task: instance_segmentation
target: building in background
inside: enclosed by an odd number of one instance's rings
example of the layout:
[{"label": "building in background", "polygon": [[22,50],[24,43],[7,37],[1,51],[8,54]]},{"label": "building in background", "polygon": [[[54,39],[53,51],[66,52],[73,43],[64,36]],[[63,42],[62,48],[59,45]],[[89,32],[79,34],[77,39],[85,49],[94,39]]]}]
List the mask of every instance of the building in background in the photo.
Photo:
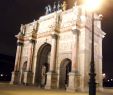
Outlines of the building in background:
[{"label": "building in background", "polygon": [[[15,64],[14,70],[12,74],[12,78],[11,83],[13,84],[34,85],[47,89],[60,88],[65,89],[68,91],[86,91],[88,90],[90,59],[91,61],[91,35],[92,31],[91,26],[92,21],[91,14],[85,11],[85,9],[81,6],[83,5],[77,5],[75,1],[72,7],[66,10],[61,11],[63,10],[60,9],[51,13],[49,13],[47,9],[46,11],[46,15],[42,16],[37,20],[33,22],[28,24],[22,25],[20,31],[17,36],[16,34],[17,42],[17,48]],[[95,42],[94,40],[95,46],[95,59],[96,77],[96,81],[98,84],[98,89],[102,89],[102,39],[104,38],[105,34],[101,29],[101,21],[99,20],[95,20]],[[95,18],[99,17],[97,16],[99,15],[95,14]]]}]

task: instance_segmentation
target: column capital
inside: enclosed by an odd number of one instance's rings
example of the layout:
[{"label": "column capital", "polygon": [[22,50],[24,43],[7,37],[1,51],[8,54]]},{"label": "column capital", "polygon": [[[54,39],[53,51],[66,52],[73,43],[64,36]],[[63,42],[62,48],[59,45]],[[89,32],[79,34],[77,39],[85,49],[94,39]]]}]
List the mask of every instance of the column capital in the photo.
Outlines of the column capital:
[{"label": "column capital", "polygon": [[30,39],[29,42],[35,44],[36,42],[36,40],[32,39]]},{"label": "column capital", "polygon": [[72,33],[75,34],[80,32],[80,30],[78,29],[72,29]]},{"label": "column capital", "polygon": [[23,43],[21,42],[17,42],[17,46],[23,46]]},{"label": "column capital", "polygon": [[58,37],[58,35],[56,34],[51,34],[51,36],[53,39],[57,39]]}]

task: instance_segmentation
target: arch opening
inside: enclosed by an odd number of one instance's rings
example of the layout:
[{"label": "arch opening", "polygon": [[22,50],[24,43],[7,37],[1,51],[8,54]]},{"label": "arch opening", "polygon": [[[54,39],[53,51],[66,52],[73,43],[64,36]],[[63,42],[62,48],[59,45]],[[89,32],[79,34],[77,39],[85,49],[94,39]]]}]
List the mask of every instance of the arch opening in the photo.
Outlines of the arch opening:
[{"label": "arch opening", "polygon": [[60,68],[60,72],[59,83],[59,87],[63,89],[65,89],[68,85],[69,80],[69,76],[68,75],[70,71],[71,73],[71,60],[67,58],[65,59],[61,62]]},{"label": "arch opening", "polygon": [[49,70],[50,57],[51,45],[47,43],[46,43],[42,45],[39,50],[37,55],[37,59],[36,70],[35,81],[36,85],[41,87],[45,87],[46,84],[47,74],[46,74]]}]

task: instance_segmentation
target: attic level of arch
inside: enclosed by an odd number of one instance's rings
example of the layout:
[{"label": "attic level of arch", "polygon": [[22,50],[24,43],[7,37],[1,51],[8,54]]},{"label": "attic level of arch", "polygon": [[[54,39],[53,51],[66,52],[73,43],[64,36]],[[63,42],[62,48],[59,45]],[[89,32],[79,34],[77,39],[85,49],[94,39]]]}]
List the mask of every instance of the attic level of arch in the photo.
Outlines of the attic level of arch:
[{"label": "attic level of arch", "polygon": [[[22,23],[21,25],[20,32],[15,36],[19,39],[17,40],[25,41],[31,39],[35,40],[35,39],[46,36],[50,35],[54,32],[59,33],[69,31],[73,31],[71,30],[76,29],[81,30],[82,28],[86,29],[91,30],[91,22],[92,24],[91,14],[85,11],[85,9],[81,6],[76,5],[74,6],[73,7],[73,8],[63,11],[62,10],[56,11],[52,13],[42,16],[37,20],[35,20],[31,23],[23,25]],[[97,21],[95,21],[95,29],[98,36],[98,32],[100,35],[101,25],[101,21],[99,20]],[[95,14],[96,19],[99,16]],[[102,30],[101,33],[102,34],[103,34]]]}]

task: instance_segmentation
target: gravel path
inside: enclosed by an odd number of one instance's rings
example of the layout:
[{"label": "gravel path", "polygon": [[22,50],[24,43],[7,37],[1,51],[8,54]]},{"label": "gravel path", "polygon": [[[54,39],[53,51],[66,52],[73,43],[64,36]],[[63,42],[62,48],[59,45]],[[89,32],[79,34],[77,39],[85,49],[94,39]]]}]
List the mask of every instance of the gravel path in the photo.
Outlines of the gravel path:
[{"label": "gravel path", "polygon": [[[64,90],[58,90],[60,89],[52,90],[47,90],[41,89],[35,86],[29,86],[15,85],[11,85],[8,83],[0,83],[0,95],[88,95],[88,93],[75,92],[73,93],[67,92]],[[97,92],[97,95],[113,95],[113,88],[108,89],[110,88],[106,88],[102,91],[104,92]]]}]

